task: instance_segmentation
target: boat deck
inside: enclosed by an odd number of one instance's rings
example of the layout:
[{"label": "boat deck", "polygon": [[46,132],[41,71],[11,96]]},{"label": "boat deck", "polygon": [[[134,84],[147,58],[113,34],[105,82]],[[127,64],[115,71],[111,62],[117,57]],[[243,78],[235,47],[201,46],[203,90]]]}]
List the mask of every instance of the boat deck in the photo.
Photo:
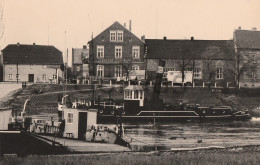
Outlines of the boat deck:
[{"label": "boat deck", "polygon": [[[54,141],[66,147],[72,152],[80,152],[84,153],[95,152],[120,152],[131,151],[129,148],[115,144],[102,143],[90,142],[80,140],[64,138],[60,138],[56,137]],[[45,136],[41,135],[42,137],[47,139],[52,140],[55,138],[51,136]],[[49,141],[48,143],[50,143]]]}]

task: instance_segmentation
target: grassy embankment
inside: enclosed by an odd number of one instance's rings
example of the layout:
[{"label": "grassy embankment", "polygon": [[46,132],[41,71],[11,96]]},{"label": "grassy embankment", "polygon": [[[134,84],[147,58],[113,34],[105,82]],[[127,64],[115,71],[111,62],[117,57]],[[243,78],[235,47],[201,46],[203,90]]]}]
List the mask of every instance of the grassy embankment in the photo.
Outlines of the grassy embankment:
[{"label": "grassy embankment", "polygon": [[[220,93],[219,90],[214,90],[206,88],[167,88],[162,88],[161,97],[166,104],[177,104],[181,98],[187,103],[194,103],[199,104],[204,106],[221,105],[228,105],[234,108],[242,110],[246,108],[250,110],[250,113],[254,116],[260,116],[260,108],[258,109],[256,108],[260,106],[260,89],[241,89],[237,91],[233,89],[222,89]],[[5,106],[10,106],[17,110],[21,110],[26,99],[29,98],[31,99],[30,110],[30,114],[42,112],[57,113],[57,105],[58,95],[63,93],[63,86],[58,84],[35,84],[30,86],[23,90],[19,90],[13,94],[13,99],[10,100],[4,103]],[[74,101],[75,99],[88,100],[92,99],[92,91],[90,86],[86,85],[68,85],[66,94],[69,95],[71,100]],[[108,98],[110,93],[111,97],[118,103],[123,103],[123,87],[118,87],[116,88],[104,88],[96,90],[96,101],[99,94],[101,98],[101,102],[104,98]],[[152,97],[152,88],[145,88],[146,96],[148,99]]]},{"label": "grassy embankment", "polygon": [[234,164],[238,165],[251,164],[259,164],[260,159],[260,155],[259,150],[242,152],[244,151],[204,151],[186,152],[172,153],[174,152],[154,153],[139,153],[103,154],[76,155],[62,156],[34,156],[7,158],[0,158],[0,164],[6,164],[4,165],[15,164],[35,164],[39,165],[44,164],[51,164],[49,165],[58,164],[85,164],[92,165],[90,164],[107,165],[111,164],[116,165],[122,164],[127,165],[137,165],[141,164],[158,165],[164,165],[181,164],[185,165],[192,164],[199,164],[203,165],[218,164],[218,165],[225,164]]}]

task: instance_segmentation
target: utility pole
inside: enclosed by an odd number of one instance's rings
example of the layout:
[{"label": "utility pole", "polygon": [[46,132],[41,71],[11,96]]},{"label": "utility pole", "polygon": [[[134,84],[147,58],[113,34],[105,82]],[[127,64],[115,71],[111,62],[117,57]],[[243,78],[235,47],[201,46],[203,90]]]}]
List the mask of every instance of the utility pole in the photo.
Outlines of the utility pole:
[{"label": "utility pole", "polygon": [[17,62],[16,66],[17,68],[17,72],[16,77],[17,83],[18,85],[18,78],[19,74],[18,69],[19,71],[18,66],[18,59],[17,57]]}]

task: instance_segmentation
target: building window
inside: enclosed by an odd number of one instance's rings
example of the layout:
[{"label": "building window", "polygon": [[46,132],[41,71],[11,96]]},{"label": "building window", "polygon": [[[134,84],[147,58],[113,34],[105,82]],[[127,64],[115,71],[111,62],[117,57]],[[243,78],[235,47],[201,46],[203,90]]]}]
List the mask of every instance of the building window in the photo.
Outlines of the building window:
[{"label": "building window", "polygon": [[73,123],[73,113],[68,113],[67,119],[67,123]]},{"label": "building window", "polygon": [[102,65],[97,65],[97,76],[100,77],[104,77],[104,66]]},{"label": "building window", "polygon": [[43,65],[43,69],[47,68],[47,66],[45,65]]},{"label": "building window", "polygon": [[115,58],[122,58],[122,46],[116,46],[115,49]]},{"label": "building window", "polygon": [[114,31],[110,31],[110,41],[115,42],[115,41],[122,42],[123,42],[123,31],[119,30],[112,30]]},{"label": "building window", "polygon": [[117,41],[122,42],[123,40],[123,31],[117,31]]},{"label": "building window", "polygon": [[104,46],[97,46],[97,58],[103,58],[104,56]]},{"label": "building window", "polygon": [[138,46],[133,46],[132,49],[132,57],[135,58],[139,58],[139,53],[140,55],[139,51],[140,53],[140,47]]},{"label": "building window", "polygon": [[132,70],[139,70],[139,66],[137,65],[133,65],[132,68]]},{"label": "building window", "polygon": [[20,80],[18,79],[20,79],[20,75],[18,74],[16,74],[16,79]]},{"label": "building window", "polygon": [[9,80],[13,80],[13,75],[11,74],[9,74]]},{"label": "building window", "polygon": [[33,69],[33,65],[30,65],[30,69]]},{"label": "building window", "polygon": [[9,69],[12,69],[13,67],[13,65],[9,65]]},{"label": "building window", "polygon": [[223,68],[218,68],[216,72],[216,79],[223,79]]},{"label": "building window", "polygon": [[199,79],[202,78],[201,69],[202,68],[195,68],[194,71],[194,77],[195,79]]},{"label": "building window", "polygon": [[57,79],[57,75],[55,74],[53,74],[53,79]]},{"label": "building window", "polygon": [[116,31],[110,31],[110,41],[116,41]]},{"label": "building window", "polygon": [[171,71],[175,71],[175,69],[173,68],[165,68],[165,72]]},{"label": "building window", "polygon": [[122,65],[115,65],[115,77],[122,77]]},{"label": "building window", "polygon": [[45,81],[46,81],[46,74],[43,74],[42,76],[42,80]]}]

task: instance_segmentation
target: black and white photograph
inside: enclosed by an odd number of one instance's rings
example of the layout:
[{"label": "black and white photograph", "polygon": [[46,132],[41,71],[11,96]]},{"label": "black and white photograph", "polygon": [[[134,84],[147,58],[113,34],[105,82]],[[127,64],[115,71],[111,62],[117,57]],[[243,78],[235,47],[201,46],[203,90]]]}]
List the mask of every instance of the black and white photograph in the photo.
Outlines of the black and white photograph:
[{"label": "black and white photograph", "polygon": [[260,0],[85,0],[0,0],[0,165],[20,164],[25,165],[35,164],[40,165],[68,164],[77,165],[81,164],[96,165],[137,165],[141,164],[158,165],[195,165],[227,164],[232,165],[259,164],[260,158]]}]

